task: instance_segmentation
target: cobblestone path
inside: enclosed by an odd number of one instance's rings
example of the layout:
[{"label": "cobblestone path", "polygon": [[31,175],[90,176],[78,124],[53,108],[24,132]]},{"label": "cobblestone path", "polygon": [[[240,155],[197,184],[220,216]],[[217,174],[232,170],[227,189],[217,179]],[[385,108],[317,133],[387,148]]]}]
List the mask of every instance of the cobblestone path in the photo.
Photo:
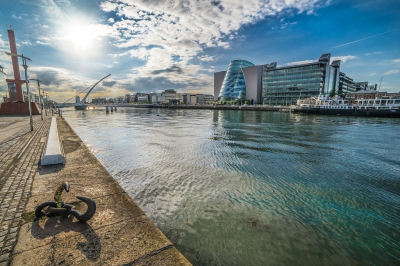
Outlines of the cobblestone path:
[{"label": "cobblestone path", "polygon": [[30,131],[29,125],[21,129],[17,133],[0,143],[0,266],[7,265],[10,256],[17,239],[20,223],[22,218],[21,216],[24,211],[31,189],[33,179],[38,169],[38,165],[45,143],[51,121],[51,116],[45,116],[43,122],[39,116],[34,116],[34,131]]}]

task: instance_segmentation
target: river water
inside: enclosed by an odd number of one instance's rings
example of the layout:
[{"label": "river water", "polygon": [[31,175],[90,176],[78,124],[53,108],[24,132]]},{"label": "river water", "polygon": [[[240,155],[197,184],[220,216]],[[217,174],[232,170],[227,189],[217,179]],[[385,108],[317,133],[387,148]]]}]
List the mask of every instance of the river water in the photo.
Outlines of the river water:
[{"label": "river water", "polygon": [[78,111],[65,109],[63,116],[91,150],[124,189],[190,262],[198,265],[400,265],[400,119],[393,119],[303,115],[273,112],[209,110],[184,110],[119,108],[117,112],[106,114],[104,109]]}]

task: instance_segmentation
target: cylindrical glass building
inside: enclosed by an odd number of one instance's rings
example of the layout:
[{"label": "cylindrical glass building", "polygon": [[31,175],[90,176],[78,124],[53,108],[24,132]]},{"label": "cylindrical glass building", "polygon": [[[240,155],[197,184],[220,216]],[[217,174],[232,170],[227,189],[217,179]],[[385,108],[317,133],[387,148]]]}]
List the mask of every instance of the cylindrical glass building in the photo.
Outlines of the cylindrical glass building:
[{"label": "cylindrical glass building", "polygon": [[254,66],[252,63],[244,60],[235,60],[230,62],[222,85],[220,93],[218,97],[218,101],[233,101],[243,99],[243,101],[246,97],[246,87],[244,75],[242,69],[243,68]]}]

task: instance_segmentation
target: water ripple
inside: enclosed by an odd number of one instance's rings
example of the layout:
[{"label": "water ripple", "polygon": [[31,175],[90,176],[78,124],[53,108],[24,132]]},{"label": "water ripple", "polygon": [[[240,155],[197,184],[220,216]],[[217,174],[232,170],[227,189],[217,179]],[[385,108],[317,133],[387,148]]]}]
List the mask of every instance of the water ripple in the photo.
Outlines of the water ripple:
[{"label": "water ripple", "polygon": [[126,191],[185,256],[195,265],[397,265],[400,257],[400,180],[399,170],[400,154],[394,149],[400,145],[398,136],[399,119],[356,118],[296,115],[283,113],[238,111],[143,109],[120,108],[117,113],[106,115],[103,110],[79,111],[65,111],[64,115],[73,128]]}]

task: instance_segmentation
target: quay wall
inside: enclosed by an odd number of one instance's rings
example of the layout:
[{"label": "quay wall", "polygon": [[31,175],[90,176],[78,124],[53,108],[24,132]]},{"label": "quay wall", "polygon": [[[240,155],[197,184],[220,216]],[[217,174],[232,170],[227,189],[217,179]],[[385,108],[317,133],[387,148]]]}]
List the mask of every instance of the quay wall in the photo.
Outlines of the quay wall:
[{"label": "quay wall", "polygon": [[283,109],[289,109],[292,107],[284,106],[279,107],[275,106],[261,106],[263,105],[255,106],[247,105],[249,106],[240,105],[242,106],[228,105],[172,105],[164,105],[142,104],[144,105],[136,104],[117,104],[113,105],[87,105],[94,108],[99,107],[119,107],[146,108],[159,108],[182,109],[199,109],[222,110],[241,110],[264,111],[280,111]]},{"label": "quay wall", "polygon": [[[20,225],[17,243],[12,252],[12,256],[9,260],[10,265],[191,265],[189,261],[178,251],[170,241],[154,224],[113,178],[64,119],[58,117],[57,122],[66,159],[66,163],[61,165],[39,166],[34,177],[30,195],[23,214],[24,218]],[[70,184],[70,192],[63,192],[62,197],[64,202],[75,206],[76,210],[82,213],[86,211],[86,205],[77,199],[77,195],[90,197],[95,200],[97,207],[95,215],[87,222],[80,222],[72,215],[65,217],[61,216],[42,219],[34,218],[35,207],[46,201],[52,201],[54,193],[64,180]]]}]

